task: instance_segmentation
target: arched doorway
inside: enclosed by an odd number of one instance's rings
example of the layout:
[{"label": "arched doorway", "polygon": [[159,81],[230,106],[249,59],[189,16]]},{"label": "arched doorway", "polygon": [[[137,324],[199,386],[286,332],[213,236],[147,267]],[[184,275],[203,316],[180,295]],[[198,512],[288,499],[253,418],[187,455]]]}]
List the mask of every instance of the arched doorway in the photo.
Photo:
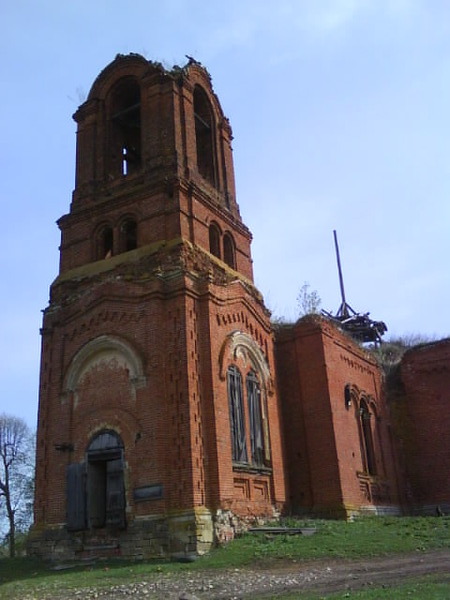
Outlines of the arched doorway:
[{"label": "arched doorway", "polygon": [[95,436],[90,443],[87,450],[87,476],[86,487],[88,528],[114,527],[121,528],[125,527],[125,503],[123,443],[119,435],[112,431],[102,431]]}]

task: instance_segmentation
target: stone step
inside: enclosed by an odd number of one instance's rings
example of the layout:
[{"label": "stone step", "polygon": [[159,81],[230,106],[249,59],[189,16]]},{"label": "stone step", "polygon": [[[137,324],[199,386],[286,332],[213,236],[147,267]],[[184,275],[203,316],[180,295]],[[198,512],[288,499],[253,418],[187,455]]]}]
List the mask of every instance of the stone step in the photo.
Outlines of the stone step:
[{"label": "stone step", "polygon": [[84,545],[83,548],[84,551],[93,551],[111,549],[115,549],[119,547],[119,543],[117,542],[115,543],[94,544],[88,545]]}]

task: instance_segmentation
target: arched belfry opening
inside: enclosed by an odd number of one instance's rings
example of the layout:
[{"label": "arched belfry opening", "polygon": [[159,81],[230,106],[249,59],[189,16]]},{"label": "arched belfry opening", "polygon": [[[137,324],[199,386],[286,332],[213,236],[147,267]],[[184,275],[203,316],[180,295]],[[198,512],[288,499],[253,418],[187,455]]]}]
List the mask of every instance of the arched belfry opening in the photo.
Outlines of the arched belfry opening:
[{"label": "arched belfry opening", "polygon": [[216,185],[216,163],[214,137],[214,120],[211,106],[206,93],[201,86],[196,85],[194,89],[194,110],[195,126],[196,144],[197,166],[200,175],[214,185]]},{"label": "arched belfry opening", "polygon": [[132,218],[126,218],[122,223],[120,227],[120,252],[126,252],[137,248],[137,225],[136,221]]},{"label": "arched belfry opening", "polygon": [[113,229],[108,225],[104,225],[98,232],[96,240],[96,253],[95,260],[101,260],[106,258],[110,258],[113,254]]},{"label": "arched belfry opening", "polygon": [[133,79],[127,78],[117,83],[111,93],[110,116],[110,138],[109,142],[110,154],[110,176],[127,176],[139,171],[141,166],[141,97],[139,84]]},{"label": "arched belfry opening", "polygon": [[221,249],[221,233],[219,228],[217,224],[214,222],[209,225],[209,249],[211,253],[218,258],[222,258]]},{"label": "arched belfry opening", "polygon": [[230,233],[225,233],[223,240],[223,250],[224,262],[229,266],[234,269],[236,268],[235,245],[232,237]]}]

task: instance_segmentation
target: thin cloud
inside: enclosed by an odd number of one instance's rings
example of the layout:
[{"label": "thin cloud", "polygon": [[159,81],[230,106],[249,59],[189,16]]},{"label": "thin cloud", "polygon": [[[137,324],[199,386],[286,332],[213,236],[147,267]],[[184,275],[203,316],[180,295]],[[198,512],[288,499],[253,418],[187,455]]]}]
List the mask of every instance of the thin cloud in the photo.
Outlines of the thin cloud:
[{"label": "thin cloud", "polygon": [[355,17],[359,13],[367,9],[370,5],[369,1],[359,0],[331,0],[327,3],[316,3],[314,9],[308,13],[310,29],[325,32],[329,32],[337,30],[347,26]]},{"label": "thin cloud", "polygon": [[[388,20],[409,22],[417,17],[423,8],[423,0],[322,0],[318,2],[291,0],[281,0],[275,4],[251,0],[243,1],[231,0],[227,6],[227,11],[218,18],[213,12],[208,14],[209,28],[203,30],[199,49],[205,58],[219,55],[226,49],[249,49],[259,45],[264,40],[265,54],[260,58],[270,65],[297,57],[303,44],[321,42],[342,36],[361,19],[372,19],[375,24]],[[199,7],[194,5],[194,13]]]}]

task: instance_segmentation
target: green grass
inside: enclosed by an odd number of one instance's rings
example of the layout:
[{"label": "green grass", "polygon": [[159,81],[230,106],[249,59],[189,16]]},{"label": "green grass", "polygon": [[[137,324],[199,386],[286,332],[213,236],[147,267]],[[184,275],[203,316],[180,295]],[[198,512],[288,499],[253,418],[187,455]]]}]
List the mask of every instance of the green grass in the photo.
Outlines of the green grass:
[{"label": "green grass", "polygon": [[125,584],[151,578],[155,573],[171,573],[175,575],[179,572],[188,569],[189,565],[185,563],[176,563],[168,561],[157,561],[135,562],[115,559],[102,561],[93,564],[78,566],[65,570],[54,571],[48,563],[28,558],[0,559],[0,599],[21,599],[27,594],[33,593],[33,598],[39,598],[45,594],[83,587],[99,588]]},{"label": "green grass", "polygon": [[214,567],[249,565],[257,561],[275,561],[281,559],[305,560],[327,558],[351,558],[377,556],[386,554],[412,552],[443,548],[450,548],[450,518],[419,517],[415,518],[374,518],[359,519],[353,522],[325,520],[290,522],[289,525],[312,526],[317,527],[317,533],[310,537],[282,535],[273,536],[262,534],[253,535],[247,534],[226,547],[218,549],[197,563]]},{"label": "green grass", "polygon": [[[177,563],[166,561],[129,562],[120,560],[100,561],[95,566],[85,566],[63,571],[50,571],[48,564],[30,558],[0,559],[0,598],[21,598],[32,592],[35,599],[47,593],[79,587],[81,578],[83,587],[99,587],[124,584],[150,578],[156,573],[171,573],[175,575],[188,570],[216,569],[249,566],[260,566],[269,567],[287,560],[301,561],[330,558],[355,558],[371,557],[395,553],[416,552],[442,548],[450,548],[450,518],[419,517],[415,518],[365,518],[351,522],[319,520],[315,521],[289,522],[292,526],[316,526],[318,533],[309,537],[299,535],[291,536],[285,535],[247,534],[199,559],[193,563]],[[352,596],[350,598],[384,598],[384,596]]]}]

